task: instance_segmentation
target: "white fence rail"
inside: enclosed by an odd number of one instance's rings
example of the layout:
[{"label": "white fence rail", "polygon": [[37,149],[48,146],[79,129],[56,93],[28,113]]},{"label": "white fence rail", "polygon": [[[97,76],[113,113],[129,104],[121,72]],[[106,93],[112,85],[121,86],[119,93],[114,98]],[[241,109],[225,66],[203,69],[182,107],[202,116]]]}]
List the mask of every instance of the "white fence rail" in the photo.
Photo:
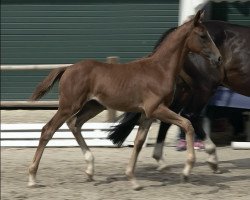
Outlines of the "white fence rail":
[{"label": "white fence rail", "polygon": [[[41,130],[44,124],[1,124],[1,146],[6,147],[37,147],[39,139]],[[105,146],[114,147],[111,141],[107,139],[109,129],[116,124],[114,123],[87,123],[83,125],[82,130],[83,137],[86,139],[86,143],[90,146]],[[1,101],[1,109],[10,108],[27,108],[42,107],[47,108],[58,107],[58,101]],[[63,146],[78,146],[72,134],[68,129],[67,125],[63,125],[55,134],[53,138],[49,143],[48,146],[54,146],[52,147]],[[70,66],[72,64],[39,64],[37,65],[1,65],[1,71],[13,71],[36,70],[49,70],[57,68]],[[134,137],[137,128],[135,128],[133,133],[128,137],[124,144],[125,145],[133,145]],[[113,122],[116,116],[116,112],[112,110],[109,110],[108,119],[109,122]],[[119,62],[119,57],[111,56],[112,57],[107,57],[106,62],[109,63],[115,63]]]},{"label": "white fence rail", "polygon": [[[1,147],[37,147],[39,140],[42,128],[45,124],[1,124]],[[115,147],[115,145],[107,138],[108,132],[113,126],[117,125],[117,123],[85,123],[82,128],[82,134],[88,146],[103,147]],[[72,147],[79,146],[74,138],[73,134],[71,133],[66,124],[63,124],[61,128],[55,133],[53,137],[50,141],[47,146],[52,147]],[[123,146],[133,146],[135,137],[138,127],[135,127],[133,131],[128,138],[124,142]]]},{"label": "white fence rail", "polygon": [[47,64],[45,65],[40,64],[36,65],[1,65],[1,70],[5,71],[22,70],[22,71],[25,70],[49,70],[57,68],[66,67],[72,65],[70,64]]}]

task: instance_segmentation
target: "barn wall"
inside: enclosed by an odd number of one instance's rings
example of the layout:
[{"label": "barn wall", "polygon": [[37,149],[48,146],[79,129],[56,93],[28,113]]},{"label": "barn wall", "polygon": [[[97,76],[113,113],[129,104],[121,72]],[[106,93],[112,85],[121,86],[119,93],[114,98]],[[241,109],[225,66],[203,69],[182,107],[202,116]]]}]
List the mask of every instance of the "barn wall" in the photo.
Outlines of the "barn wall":
[{"label": "barn wall", "polygon": [[[1,3],[1,52],[2,64],[57,64],[74,63],[80,60],[89,58],[104,61],[107,56],[119,56],[122,62],[126,62],[146,55],[151,52],[153,46],[162,33],[169,28],[177,25],[178,17],[178,1],[172,0],[165,1],[163,0],[128,0],[106,1],[94,0],[90,1],[72,0],[71,1],[65,0],[3,0]],[[30,95],[36,85],[49,71],[26,71],[24,72],[3,72],[1,75],[1,87],[2,93],[1,98],[4,100],[26,100]],[[57,92],[55,88],[45,99],[57,99]]]}]

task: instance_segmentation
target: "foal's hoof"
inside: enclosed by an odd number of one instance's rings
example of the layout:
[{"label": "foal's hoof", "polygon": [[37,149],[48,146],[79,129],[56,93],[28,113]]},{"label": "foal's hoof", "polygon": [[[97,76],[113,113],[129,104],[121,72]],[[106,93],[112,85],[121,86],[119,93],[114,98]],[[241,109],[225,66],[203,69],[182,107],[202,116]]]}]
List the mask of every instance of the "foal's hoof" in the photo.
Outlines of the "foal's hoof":
[{"label": "foal's hoof", "polygon": [[33,183],[28,183],[27,187],[30,188],[38,188],[47,187],[45,185]]},{"label": "foal's hoof", "polygon": [[182,174],[181,177],[181,183],[187,183],[189,179],[190,178],[186,175]]},{"label": "foal's hoof", "polygon": [[219,169],[215,170],[212,172],[215,174],[222,174],[223,172]]},{"label": "foal's hoof", "polygon": [[132,185],[133,190],[138,191],[142,189],[143,187],[140,185],[138,183],[136,179],[130,179],[130,181]]},{"label": "foal's hoof", "polygon": [[35,184],[28,184],[27,187],[30,188],[36,188],[38,186]]},{"label": "foal's hoof", "polygon": [[94,175],[87,173],[89,172],[85,172],[85,173],[87,176],[87,181],[90,182],[94,181],[93,176]]},{"label": "foal's hoof", "polygon": [[27,187],[31,188],[35,188],[39,186],[35,183],[37,182],[28,182]]},{"label": "foal's hoof", "polygon": [[169,165],[166,164],[158,166],[156,170],[158,171],[162,171],[169,170],[171,169]]},{"label": "foal's hoof", "polygon": [[138,185],[133,185],[133,190],[138,191],[143,189],[143,187],[137,184]]}]

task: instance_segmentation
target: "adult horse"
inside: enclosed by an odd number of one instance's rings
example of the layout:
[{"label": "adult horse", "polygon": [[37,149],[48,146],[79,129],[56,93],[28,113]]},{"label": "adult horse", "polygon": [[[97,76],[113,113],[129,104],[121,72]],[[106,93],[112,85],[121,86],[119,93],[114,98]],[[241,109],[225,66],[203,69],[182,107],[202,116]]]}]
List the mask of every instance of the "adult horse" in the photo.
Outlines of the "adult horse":
[{"label": "adult horse", "polygon": [[[210,63],[200,56],[196,54],[190,54],[184,62],[183,71],[180,75],[173,103],[169,108],[176,112],[181,112],[180,114],[190,120],[196,132],[199,133],[205,142],[205,150],[209,155],[208,162],[210,166],[215,172],[219,172],[218,167],[218,161],[216,153],[216,147],[205,133],[199,120],[201,111],[208,102],[209,98],[213,95],[217,87],[221,84],[243,95],[250,96],[250,92],[249,88],[250,82],[250,64],[248,60],[250,56],[250,28],[248,27],[236,25],[220,21],[209,21],[203,22],[221,53],[224,61],[219,70],[209,67]],[[140,114],[132,113],[127,113],[121,123],[121,124],[114,128],[109,137],[115,144],[121,144],[136,124],[140,117]],[[164,160],[162,156],[162,152],[167,131],[170,125],[163,122],[161,123],[154,151],[153,156],[159,163],[161,168],[165,166]],[[165,33],[156,45],[157,47],[168,33]]]},{"label": "adult horse", "polygon": [[[209,35],[206,29],[200,21],[203,12],[199,11],[193,19],[178,28],[167,37],[155,51],[151,56],[125,64],[111,64],[103,63],[91,60],[82,61],[66,68],[52,70],[48,76],[40,83],[30,99],[33,100],[38,100],[51,88],[55,81],[60,79],[59,86],[59,106],[58,110],[52,119],[43,127],[38,147],[32,163],[29,168],[29,186],[35,185],[37,169],[45,147],[57,129],[66,121],[85,155],[85,158],[88,164],[86,173],[91,180],[94,173],[94,159],[81,134],[81,128],[82,124],[99,113],[106,108],[111,108],[117,110],[125,111],[142,112],[146,119],[141,123],[137,136],[134,149],[126,171],[126,174],[135,189],[140,188],[134,175],[134,171],[136,159],[144,141],[148,129],[152,122],[152,118],[156,118],[167,123],[172,123],[182,127],[187,136],[187,141],[188,157],[183,172],[184,178],[189,175],[195,161],[195,155],[193,147],[193,128],[190,122],[186,119],[180,116],[168,108],[173,98],[174,88],[176,78],[181,70],[182,63],[189,51],[195,52],[204,56],[214,63],[221,64],[221,55]],[[83,106],[95,99],[100,105],[92,104],[93,108],[88,114]]]}]

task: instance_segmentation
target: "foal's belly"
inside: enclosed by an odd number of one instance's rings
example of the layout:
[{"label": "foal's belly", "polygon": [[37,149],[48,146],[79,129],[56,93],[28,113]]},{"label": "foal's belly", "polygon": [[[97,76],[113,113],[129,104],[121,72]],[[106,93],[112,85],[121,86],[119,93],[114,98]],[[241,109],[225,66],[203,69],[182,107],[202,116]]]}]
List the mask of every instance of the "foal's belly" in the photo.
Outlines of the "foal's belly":
[{"label": "foal's belly", "polygon": [[142,112],[143,110],[142,101],[138,99],[133,96],[119,95],[113,95],[110,97],[106,97],[103,95],[97,95],[99,96],[94,96],[90,99],[93,99],[99,102],[99,103],[107,108],[108,108],[120,111],[129,112]]}]

